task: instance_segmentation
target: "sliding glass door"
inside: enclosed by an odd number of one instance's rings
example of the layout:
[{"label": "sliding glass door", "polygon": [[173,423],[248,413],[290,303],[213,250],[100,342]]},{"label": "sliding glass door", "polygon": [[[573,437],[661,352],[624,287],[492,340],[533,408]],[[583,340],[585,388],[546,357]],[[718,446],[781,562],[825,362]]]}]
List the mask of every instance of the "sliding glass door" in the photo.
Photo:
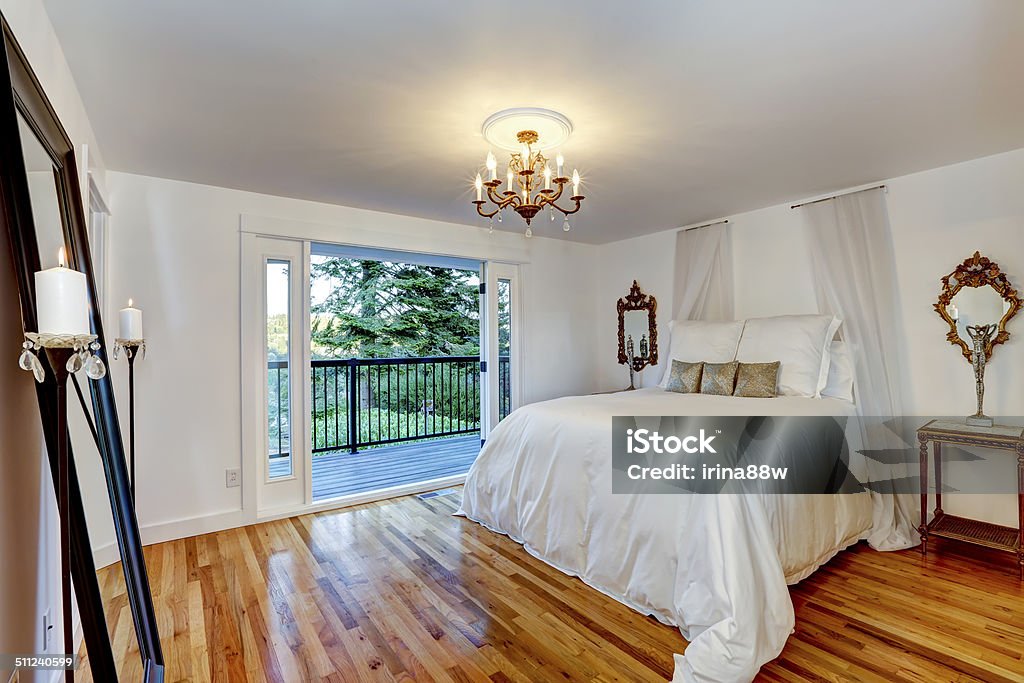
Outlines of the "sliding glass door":
[{"label": "sliding glass door", "polygon": [[243,476],[228,470],[227,486],[242,483],[243,506],[262,516],[288,514],[307,507],[368,500],[452,485],[468,471],[489,431],[521,403],[521,308],[518,266],[453,257],[275,238],[243,233],[242,332]]}]

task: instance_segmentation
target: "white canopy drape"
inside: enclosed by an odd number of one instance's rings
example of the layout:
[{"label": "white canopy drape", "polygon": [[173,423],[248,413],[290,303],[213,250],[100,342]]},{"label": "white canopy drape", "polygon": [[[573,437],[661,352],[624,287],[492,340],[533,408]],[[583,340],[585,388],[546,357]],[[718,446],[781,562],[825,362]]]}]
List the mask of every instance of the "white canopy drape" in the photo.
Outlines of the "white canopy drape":
[{"label": "white canopy drape", "polygon": [[731,235],[728,223],[678,232],[676,243],[673,320],[695,319],[717,321],[728,321],[734,319],[734,295]]},{"label": "white canopy drape", "polygon": [[[900,334],[896,290],[896,263],[884,189],[874,189],[841,196],[801,207],[816,285],[819,312],[833,314],[843,320],[841,334],[852,351],[857,409],[863,425],[862,433],[865,450],[901,451],[909,447],[900,435],[899,419],[903,415]],[[898,493],[901,488],[906,490],[907,470],[905,463],[888,464],[868,459],[872,481],[892,482],[893,493],[875,494],[875,525],[869,543],[878,550],[892,550],[910,547],[918,543],[913,498],[907,493]]]}]

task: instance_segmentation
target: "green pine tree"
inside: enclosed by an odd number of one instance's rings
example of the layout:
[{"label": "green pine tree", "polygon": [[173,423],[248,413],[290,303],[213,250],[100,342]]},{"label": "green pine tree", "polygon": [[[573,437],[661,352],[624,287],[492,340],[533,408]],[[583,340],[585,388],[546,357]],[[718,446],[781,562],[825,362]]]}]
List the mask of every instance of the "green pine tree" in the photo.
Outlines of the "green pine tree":
[{"label": "green pine tree", "polygon": [[474,355],[479,353],[479,322],[476,274],[471,271],[367,260],[327,258],[312,263],[311,273],[314,280],[327,279],[333,284],[326,298],[313,306],[312,339],[315,352],[320,356],[375,358],[384,357]]}]

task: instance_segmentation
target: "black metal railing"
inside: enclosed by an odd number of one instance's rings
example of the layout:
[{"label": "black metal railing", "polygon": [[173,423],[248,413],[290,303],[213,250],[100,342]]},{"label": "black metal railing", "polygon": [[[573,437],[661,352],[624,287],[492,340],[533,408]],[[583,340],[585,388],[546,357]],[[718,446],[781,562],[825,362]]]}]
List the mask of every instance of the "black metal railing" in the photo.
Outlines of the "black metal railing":
[{"label": "black metal railing", "polygon": [[269,456],[275,458],[288,456],[290,449],[290,423],[289,376],[288,361],[268,361],[268,434]]},{"label": "black metal railing", "polygon": [[[480,362],[477,356],[313,360],[311,364],[311,435],[313,454],[341,450],[355,452],[360,449],[388,444],[476,433],[480,431]],[[269,361],[268,366],[268,432],[271,458],[286,458],[289,454],[288,361]],[[509,414],[512,406],[510,362],[509,356],[501,356],[497,370],[499,390],[498,404],[500,420]]]}]

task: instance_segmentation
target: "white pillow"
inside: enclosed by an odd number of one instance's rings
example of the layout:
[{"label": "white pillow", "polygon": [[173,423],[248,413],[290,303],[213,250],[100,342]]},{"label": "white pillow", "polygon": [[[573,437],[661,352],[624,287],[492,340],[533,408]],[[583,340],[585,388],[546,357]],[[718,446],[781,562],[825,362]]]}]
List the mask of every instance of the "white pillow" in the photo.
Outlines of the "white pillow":
[{"label": "white pillow", "polygon": [[830,361],[826,386],[821,392],[822,396],[839,398],[850,402],[854,402],[854,367],[849,345],[845,342],[839,341],[832,341],[829,352]]},{"label": "white pillow", "polygon": [[765,318],[747,319],[735,359],[742,362],[765,362],[780,361],[779,384],[779,394],[818,398],[827,383],[829,363],[828,348],[841,321],[829,315],[791,315]]},{"label": "white pillow", "polygon": [[733,361],[736,356],[736,351],[743,331],[744,321],[718,322],[711,322],[695,320],[683,320],[670,322],[669,352],[665,371],[659,386],[665,389],[673,359],[691,363],[698,362],[722,363]]}]

